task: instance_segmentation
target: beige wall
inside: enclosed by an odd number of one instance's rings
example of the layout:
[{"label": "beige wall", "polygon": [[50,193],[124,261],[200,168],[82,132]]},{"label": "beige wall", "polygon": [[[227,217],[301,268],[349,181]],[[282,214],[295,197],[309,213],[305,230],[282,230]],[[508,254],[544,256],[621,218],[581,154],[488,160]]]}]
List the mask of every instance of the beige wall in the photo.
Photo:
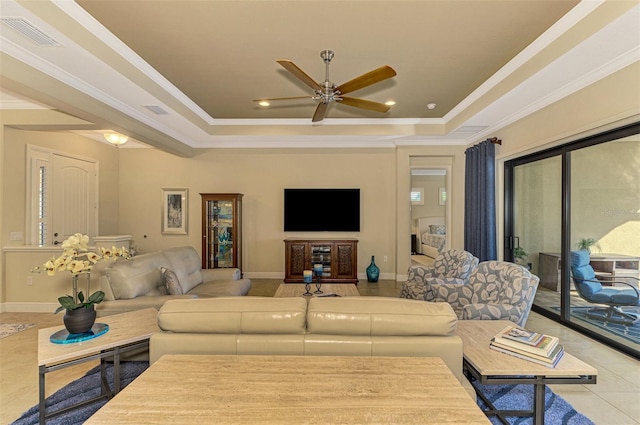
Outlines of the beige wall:
[{"label": "beige wall", "polygon": [[497,158],[503,161],[514,157],[548,148],[640,120],[640,62],[636,62],[619,71],[606,77],[595,83],[514,123],[496,131],[494,135],[503,141],[502,146],[497,146]]},{"label": "beige wall", "polygon": [[[381,274],[395,274],[395,181],[394,149],[353,150],[349,149],[323,150],[310,149],[294,150],[204,150],[194,158],[180,158],[157,151],[129,149],[121,151],[120,162],[122,188],[120,202],[121,233],[133,234],[136,247],[143,253],[182,244],[192,245],[201,251],[201,199],[199,193],[243,193],[243,271],[249,276],[265,276],[284,277],[284,239],[288,237],[358,237],[358,272],[363,273],[371,254],[380,259]],[[321,233],[283,232],[283,188],[359,188],[361,192],[361,232]],[[189,189],[189,235],[162,235],[160,231],[160,200],[162,187]],[[382,256],[388,256],[388,262],[382,262]]]},{"label": "beige wall", "polygon": [[[452,146],[441,140],[437,146],[400,146],[396,149],[204,150],[193,158],[181,158],[150,149],[119,149],[65,133],[49,133],[10,129],[6,115],[2,117],[3,131],[0,141],[2,163],[0,205],[0,232],[3,248],[1,303],[13,303],[20,308],[31,308],[27,303],[53,303],[65,290],[67,283],[36,275],[32,287],[25,286],[26,277],[34,265],[49,257],[51,253],[27,254],[20,252],[20,243],[8,241],[10,232],[24,230],[24,144],[33,143],[100,159],[100,233],[133,234],[135,245],[144,253],[176,245],[191,244],[200,250],[200,192],[244,192],[244,268],[248,275],[281,276],[284,268],[284,238],[288,236],[312,236],[312,234],[289,234],[282,231],[282,190],[286,187],[359,187],[362,192],[362,232],[338,235],[359,238],[358,272],[363,273],[371,255],[376,255],[383,278],[396,276],[402,281],[410,261],[411,212],[408,197],[411,186],[410,167],[421,160],[432,165],[443,165],[450,170],[448,210],[450,227],[450,247],[463,248],[464,188],[464,146]],[[498,163],[498,242],[502,242],[502,167],[504,160],[640,119],[640,64],[636,63],[532,115],[491,134],[503,140],[503,145],[497,149]],[[160,235],[160,190],[164,187],[189,189],[189,235]],[[387,263],[378,260],[385,255],[389,258]]]}]

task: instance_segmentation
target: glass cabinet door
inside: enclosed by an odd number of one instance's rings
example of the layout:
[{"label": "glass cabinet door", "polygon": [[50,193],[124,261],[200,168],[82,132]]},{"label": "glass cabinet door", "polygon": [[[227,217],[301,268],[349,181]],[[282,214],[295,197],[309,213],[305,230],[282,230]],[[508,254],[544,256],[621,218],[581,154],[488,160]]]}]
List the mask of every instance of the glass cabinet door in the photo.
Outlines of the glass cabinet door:
[{"label": "glass cabinet door", "polygon": [[312,267],[316,267],[317,263],[322,265],[322,277],[332,277],[332,244],[321,245],[313,244],[311,246],[311,257]]},{"label": "glass cabinet door", "polygon": [[214,194],[202,194],[203,198],[203,268],[240,268],[241,247],[240,220],[241,213],[240,208],[240,195],[218,196]]},{"label": "glass cabinet door", "polygon": [[210,262],[214,268],[226,268],[233,267],[233,204],[229,201],[210,201],[208,204],[208,213],[210,225],[209,236],[209,241],[210,251],[209,258]]}]

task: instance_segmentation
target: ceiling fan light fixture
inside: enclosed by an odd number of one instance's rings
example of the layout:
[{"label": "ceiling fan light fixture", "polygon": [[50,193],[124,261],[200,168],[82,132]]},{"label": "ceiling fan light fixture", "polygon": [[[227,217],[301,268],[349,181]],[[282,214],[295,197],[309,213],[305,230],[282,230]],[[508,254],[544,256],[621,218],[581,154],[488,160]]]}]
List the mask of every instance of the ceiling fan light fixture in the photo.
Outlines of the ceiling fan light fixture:
[{"label": "ceiling fan light fixture", "polygon": [[269,102],[265,100],[261,101],[260,100],[258,104],[263,107],[266,107],[270,106],[270,102]]},{"label": "ceiling fan light fixture", "polygon": [[393,106],[397,103],[393,100],[389,100],[384,103],[384,104],[388,106]]},{"label": "ceiling fan light fixture", "polygon": [[104,138],[110,143],[117,146],[125,144],[128,140],[128,137],[117,133],[109,132],[108,133],[104,133]]},{"label": "ceiling fan light fixture", "polygon": [[312,118],[312,122],[317,122],[324,119],[328,105],[335,102],[348,106],[384,113],[388,112],[390,105],[352,97],[344,95],[394,77],[397,73],[390,66],[385,65],[357,77],[338,86],[329,80],[329,65],[335,54],[332,50],[324,50],[319,54],[325,63],[325,79],[323,83],[318,83],[290,60],[282,59],[275,61],[301,82],[305,84],[313,90],[313,96],[303,96],[262,99],[255,99],[262,105],[262,101],[310,98],[318,102],[316,109]]}]

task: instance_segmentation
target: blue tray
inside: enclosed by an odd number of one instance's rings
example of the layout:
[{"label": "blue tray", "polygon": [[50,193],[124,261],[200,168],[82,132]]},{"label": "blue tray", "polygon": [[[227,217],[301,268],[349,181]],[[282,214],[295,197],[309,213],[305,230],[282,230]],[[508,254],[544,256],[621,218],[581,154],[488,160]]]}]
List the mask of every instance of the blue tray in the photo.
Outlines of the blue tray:
[{"label": "blue tray", "polygon": [[90,340],[98,337],[104,334],[109,330],[109,326],[104,323],[95,323],[90,331],[84,333],[76,334],[71,334],[65,329],[58,331],[51,335],[50,340],[52,343],[59,344],[68,344],[80,342]]}]

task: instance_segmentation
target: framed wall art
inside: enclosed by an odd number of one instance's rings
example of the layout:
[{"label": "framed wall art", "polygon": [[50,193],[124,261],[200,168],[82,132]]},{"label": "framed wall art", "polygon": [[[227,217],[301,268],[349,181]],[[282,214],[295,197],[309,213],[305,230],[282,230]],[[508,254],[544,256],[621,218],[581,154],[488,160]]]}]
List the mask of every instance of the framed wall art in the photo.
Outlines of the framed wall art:
[{"label": "framed wall art", "polygon": [[162,188],[162,234],[188,234],[188,189],[174,189]]}]

